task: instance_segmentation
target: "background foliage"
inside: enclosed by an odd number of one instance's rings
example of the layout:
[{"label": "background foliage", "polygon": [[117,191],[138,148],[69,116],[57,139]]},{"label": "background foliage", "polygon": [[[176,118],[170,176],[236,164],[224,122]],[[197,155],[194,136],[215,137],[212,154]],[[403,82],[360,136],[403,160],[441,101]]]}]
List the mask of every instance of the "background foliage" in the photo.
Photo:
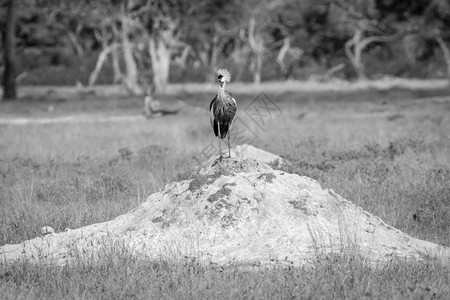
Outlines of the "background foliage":
[{"label": "background foliage", "polygon": [[[450,6],[447,0],[409,1],[374,0],[278,0],[206,1],[171,0],[87,1],[20,0],[17,9],[18,18],[16,26],[17,46],[16,51],[18,81],[23,84],[40,85],[108,84],[123,82],[131,93],[140,94],[150,83],[162,91],[168,82],[203,82],[211,80],[211,71],[221,66],[229,67],[234,75],[234,80],[258,82],[262,80],[305,79],[311,78],[325,80],[335,77],[347,79],[362,78],[378,78],[386,75],[407,77],[438,78],[447,76],[450,59],[448,44],[450,36]],[[5,28],[7,0],[1,0],[0,4],[1,28]]]}]

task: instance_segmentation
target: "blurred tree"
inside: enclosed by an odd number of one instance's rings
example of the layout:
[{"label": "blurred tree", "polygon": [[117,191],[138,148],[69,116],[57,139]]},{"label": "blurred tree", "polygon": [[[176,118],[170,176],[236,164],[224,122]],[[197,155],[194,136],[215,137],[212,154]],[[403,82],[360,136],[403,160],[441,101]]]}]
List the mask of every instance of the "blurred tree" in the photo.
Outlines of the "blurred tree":
[{"label": "blurred tree", "polygon": [[446,0],[432,0],[429,5],[426,9],[423,15],[422,21],[420,23],[420,31],[421,35],[425,38],[430,38],[435,40],[439,46],[442,51],[447,68],[447,73],[448,83],[450,86],[450,51],[449,46],[447,41],[450,37],[450,3]]},{"label": "blurred tree", "polygon": [[234,20],[236,22],[234,44],[234,50],[232,56],[238,66],[242,67],[246,65],[243,60],[245,58],[249,60],[249,68],[253,78],[253,82],[257,84],[261,82],[262,69],[264,60],[269,51],[268,44],[272,41],[272,37],[269,32],[272,25],[271,13],[284,2],[280,0],[265,0],[261,1],[255,0],[242,0],[237,8],[239,12]]},{"label": "blurred tree", "polygon": [[[96,65],[89,77],[89,85],[91,86],[95,84],[101,69],[109,54],[111,55],[114,73],[114,82],[120,81],[131,95],[139,95],[143,93],[143,90],[139,80],[139,72],[135,56],[136,49],[135,46],[138,42],[140,37],[138,30],[138,24],[134,21],[135,10],[143,6],[140,1],[114,0],[110,1],[106,0],[99,0],[97,1],[88,1],[90,13],[88,17],[90,25],[93,29],[95,39],[100,44],[102,49],[98,56]],[[126,72],[122,73],[120,67],[119,48],[121,51],[123,60]]]},{"label": "blurred tree", "polygon": [[[401,65],[401,69],[426,68],[427,64],[434,64],[443,57],[447,65],[447,71],[450,83],[450,2],[446,0],[268,0],[199,0],[195,2],[184,0],[87,0],[71,1],[49,0],[16,0],[16,41],[17,69],[22,75],[15,75],[15,82],[36,67],[40,71],[61,66],[76,69],[72,81],[85,79],[80,63],[89,65],[93,56],[99,54],[88,80],[91,86],[104,74],[100,72],[104,65],[113,68],[115,82],[122,82],[131,94],[141,94],[145,85],[151,84],[159,91],[164,91],[169,80],[170,70],[178,70],[173,78],[184,80],[207,79],[222,63],[226,63],[233,73],[234,80],[245,80],[248,74],[256,84],[267,77],[273,78],[277,76],[286,79],[309,72],[321,72],[326,67],[325,76],[341,69],[343,61],[347,61],[358,78],[366,78],[370,71],[366,69],[364,54],[399,55],[398,50],[404,50],[408,65]],[[6,22],[11,15],[6,12],[9,0],[0,0],[0,17],[3,58],[0,70],[6,68]],[[372,66],[380,58],[372,56],[368,66]],[[305,68],[305,73],[298,72],[299,68]]]},{"label": "blurred tree", "polygon": [[279,66],[284,79],[292,78],[294,69],[297,65],[300,59],[305,52],[305,48],[309,48],[308,42],[310,42],[308,38],[306,16],[311,9],[320,5],[322,1],[304,0],[291,0],[285,1],[273,9],[272,13],[270,31],[274,42],[271,46],[276,53],[276,62]]},{"label": "blurred tree", "polygon": [[258,19],[263,17],[259,15],[257,10],[250,15],[248,22],[248,29],[247,38],[252,54],[250,63],[250,67],[253,74],[253,82],[257,84],[261,83],[261,75],[265,49],[265,41],[263,37],[263,33],[261,29],[262,25]]},{"label": "blurred tree", "polygon": [[88,7],[91,13],[87,15],[86,26],[91,28],[96,41],[101,47],[94,70],[91,73],[88,80],[88,85],[93,86],[96,82],[102,68],[108,56],[110,56],[114,74],[113,83],[123,83],[127,89],[131,94],[140,92],[139,88],[133,88],[134,84],[128,85],[132,80],[124,80],[125,75],[122,72],[120,66],[120,50],[122,45],[120,28],[119,9],[120,2],[104,2],[98,1],[96,2],[89,2]]},{"label": "blurred tree", "polygon": [[377,0],[377,7],[384,17],[383,23],[389,20],[391,26],[404,34],[404,38],[405,52],[410,61],[414,64],[420,59],[426,56],[437,45],[442,51],[447,67],[447,75],[450,85],[450,50],[448,45],[448,41],[450,37],[450,2],[447,0],[433,0],[425,1],[415,0],[411,1],[401,0],[397,1],[381,0]]},{"label": "blurred tree", "polygon": [[45,17],[46,26],[52,29],[61,40],[61,37],[66,37],[68,42],[67,44],[70,45],[76,55],[80,58],[84,57],[86,44],[83,42],[82,33],[86,31],[92,34],[92,27],[96,25],[90,23],[91,19],[90,17],[91,13],[88,0],[69,1],[47,0],[40,0],[39,6],[42,6],[42,13]]},{"label": "blurred tree", "polygon": [[377,0],[376,5],[380,15],[380,21],[392,28],[401,35],[401,45],[409,68],[413,68],[431,52],[432,52],[429,43],[420,35],[420,23],[429,1],[412,1],[400,0],[396,1],[382,0]]},{"label": "blurred tree", "polygon": [[15,45],[16,43],[15,39],[16,21],[16,0],[9,0],[7,4],[6,26],[2,35],[3,39],[4,51],[4,64],[5,64],[3,76],[3,100],[13,100],[17,98],[16,77]]},{"label": "blurred tree", "polygon": [[120,21],[121,26],[120,35],[122,46],[123,55],[125,63],[125,68],[126,72],[122,79],[124,81],[125,85],[132,94],[137,95],[141,94],[143,92],[138,80],[138,70],[137,66],[136,61],[133,54],[133,46],[129,36],[132,34],[133,23],[132,25],[133,20],[131,14],[131,10],[134,9],[134,2],[130,1],[120,1],[119,8],[119,12],[118,16]]},{"label": "blurred tree", "polygon": [[[299,37],[298,40],[303,44],[302,49],[304,49],[306,54],[310,56],[317,62],[319,66],[332,70],[336,70],[336,66],[334,66],[334,62],[337,58],[339,60],[344,53],[345,43],[348,38],[348,34],[342,32],[339,26],[335,24],[330,16],[332,14],[331,5],[329,0],[316,1],[310,6],[305,8],[304,15],[306,32],[304,37]],[[331,70],[327,73],[332,74]]]},{"label": "blurred tree", "polygon": [[246,41],[250,49],[250,70],[253,75],[253,82],[257,84],[261,83],[261,73],[265,54],[267,51],[267,44],[270,38],[268,34],[268,28],[270,28],[271,12],[284,3],[283,1],[277,0],[265,0],[261,1],[255,0],[246,0],[243,1],[248,19],[245,25],[247,30]]},{"label": "blurred tree", "polygon": [[[434,33],[435,37],[435,38],[443,53],[447,68],[447,74],[448,84],[450,87],[450,52],[449,47],[446,41],[444,40],[442,32],[440,28],[436,28]],[[446,35],[448,39],[448,32]]]},{"label": "blurred tree", "polygon": [[170,65],[174,52],[180,49],[185,49],[187,44],[181,40],[186,34],[184,30],[187,26],[187,22],[193,22],[190,18],[195,10],[196,6],[190,0],[141,0],[141,7],[135,7],[134,15],[140,23],[143,31],[148,42],[148,50],[151,61],[152,75],[152,82],[156,92],[161,92],[165,91],[169,78]]},{"label": "blurred tree", "polygon": [[218,67],[219,59],[220,55],[224,58],[230,54],[226,47],[233,49],[238,47],[239,33],[239,24],[241,24],[243,19],[242,7],[237,0],[221,1],[223,0],[205,0],[197,2],[197,6],[191,18],[194,22],[187,22],[186,35],[186,42],[191,46],[196,58],[209,72],[205,75],[205,79],[211,79],[211,75]]},{"label": "blurred tree", "polygon": [[123,75],[120,70],[119,59],[117,51],[118,46],[119,46],[117,42],[112,41],[106,37],[107,35],[104,28],[99,28],[94,31],[96,38],[102,44],[102,49],[98,56],[96,64],[94,69],[89,76],[88,83],[90,87],[94,86],[97,80],[101,70],[107,58],[111,53],[112,58],[114,73],[114,83],[117,83],[121,81]]},{"label": "blurred tree", "polygon": [[362,61],[362,53],[370,44],[378,42],[386,42],[398,38],[391,34],[380,20],[380,15],[375,0],[331,0],[331,12],[330,16],[332,23],[336,25],[343,34],[350,37],[345,44],[345,53],[356,73],[359,79],[367,79],[364,65]]}]

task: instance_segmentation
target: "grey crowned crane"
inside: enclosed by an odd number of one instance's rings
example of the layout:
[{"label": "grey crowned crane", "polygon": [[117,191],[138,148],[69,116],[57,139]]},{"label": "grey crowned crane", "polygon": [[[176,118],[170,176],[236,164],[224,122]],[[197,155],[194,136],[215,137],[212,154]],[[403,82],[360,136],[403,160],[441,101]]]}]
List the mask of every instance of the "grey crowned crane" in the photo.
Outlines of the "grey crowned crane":
[{"label": "grey crowned crane", "polygon": [[236,100],[233,98],[231,93],[225,90],[225,86],[227,82],[230,82],[231,78],[231,73],[227,70],[222,68],[217,70],[216,74],[217,76],[216,81],[219,85],[218,93],[210,103],[210,116],[211,124],[213,128],[215,136],[218,137],[220,155],[218,159],[222,159],[221,143],[220,139],[228,138],[228,149],[229,157],[231,157],[229,133],[237,110]]}]

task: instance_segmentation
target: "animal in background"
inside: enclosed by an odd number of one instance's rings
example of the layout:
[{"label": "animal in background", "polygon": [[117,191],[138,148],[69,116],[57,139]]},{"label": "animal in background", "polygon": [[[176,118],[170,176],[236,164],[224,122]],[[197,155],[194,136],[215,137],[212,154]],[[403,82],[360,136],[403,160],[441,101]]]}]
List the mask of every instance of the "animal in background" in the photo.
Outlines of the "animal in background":
[{"label": "animal in background", "polygon": [[166,106],[162,105],[160,101],[154,99],[154,89],[150,88],[148,88],[146,98],[145,96],[144,105],[144,114],[146,118],[159,117],[167,115],[171,115],[176,114],[180,111],[180,108],[166,105]]}]

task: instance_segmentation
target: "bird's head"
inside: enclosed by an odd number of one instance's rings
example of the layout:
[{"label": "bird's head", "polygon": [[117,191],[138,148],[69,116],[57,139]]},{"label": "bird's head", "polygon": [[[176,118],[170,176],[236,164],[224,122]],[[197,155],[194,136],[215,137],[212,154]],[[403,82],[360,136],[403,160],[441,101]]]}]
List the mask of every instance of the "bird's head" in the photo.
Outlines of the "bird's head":
[{"label": "bird's head", "polygon": [[222,88],[224,86],[226,82],[230,82],[231,78],[231,74],[227,69],[221,68],[216,71],[216,82],[218,82]]}]

